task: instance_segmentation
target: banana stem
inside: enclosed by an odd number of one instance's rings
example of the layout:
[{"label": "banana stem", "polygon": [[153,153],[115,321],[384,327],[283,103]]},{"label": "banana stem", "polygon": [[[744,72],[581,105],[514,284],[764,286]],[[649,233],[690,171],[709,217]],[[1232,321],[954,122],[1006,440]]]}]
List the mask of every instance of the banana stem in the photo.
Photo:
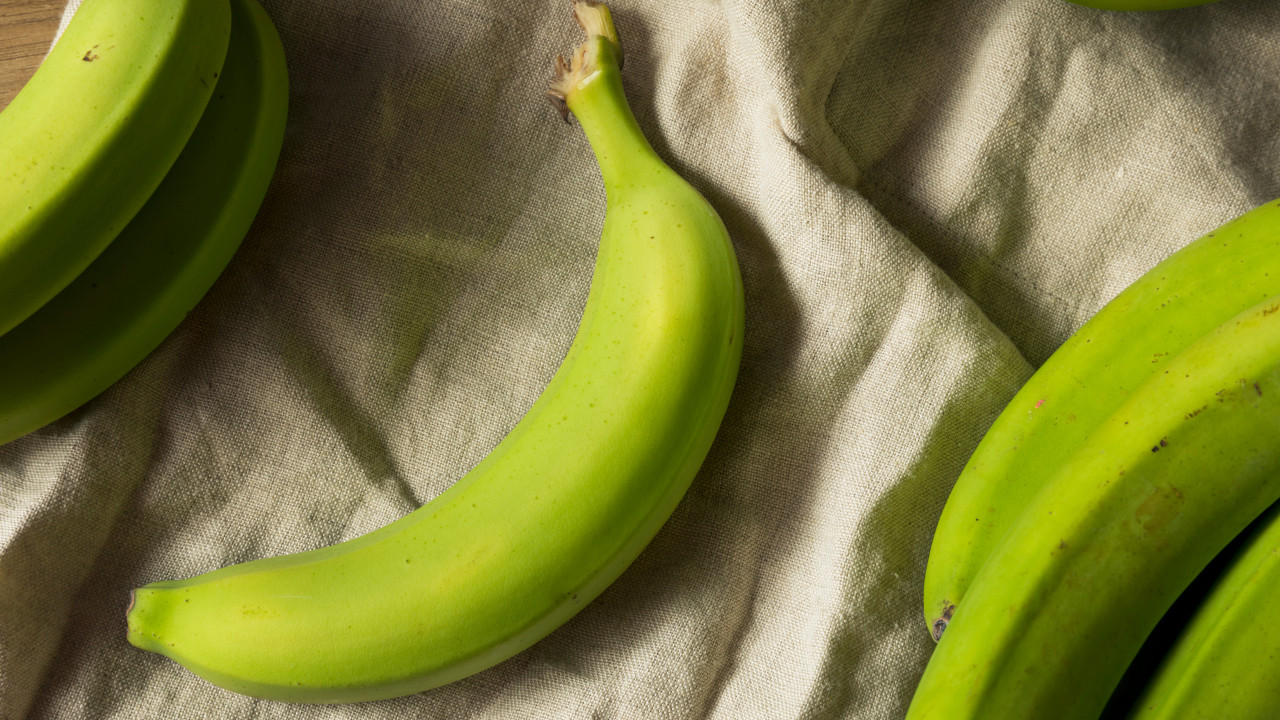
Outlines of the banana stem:
[{"label": "banana stem", "polygon": [[664,165],[643,134],[627,102],[621,80],[622,50],[608,8],[600,3],[584,1],[575,3],[575,15],[588,37],[577,49],[570,64],[557,57],[557,75],[549,94],[560,104],[562,111],[572,112],[581,125],[597,159],[607,193],[613,195],[612,189],[625,179],[632,183],[650,166],[656,168]]}]

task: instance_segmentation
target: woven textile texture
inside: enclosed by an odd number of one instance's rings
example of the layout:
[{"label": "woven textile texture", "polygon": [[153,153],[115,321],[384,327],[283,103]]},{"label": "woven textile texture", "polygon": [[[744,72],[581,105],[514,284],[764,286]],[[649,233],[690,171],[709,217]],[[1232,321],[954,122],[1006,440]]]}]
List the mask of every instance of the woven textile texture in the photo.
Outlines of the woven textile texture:
[{"label": "woven textile texture", "polygon": [[124,641],[129,589],[150,581],[190,576],[231,563],[328,545],[376,529],[434,497],[486,455],[537,397],[570,344],[586,296],[606,199],[581,130],[562,121],[544,97],[554,58],[580,40],[566,0],[264,0],[284,40],[291,71],[290,120],[278,172],[250,235],[212,291],[156,352],[104,394],[52,426],[0,447],[0,719],[524,718],[789,719],[902,717],[932,647],[920,602],[930,535],[953,481],[990,423],[1036,366],[1107,300],[1172,251],[1255,205],[1280,196],[1280,3],[1238,0],[1168,13],[1108,13],[1053,0],[692,0],[676,3],[618,0],[612,5],[626,53],[625,83],[638,120],[662,156],[706,195],[723,216],[735,243],[746,287],[746,351],[734,397],[709,459],[673,517],[626,574],[571,621],[524,653],[468,679],[412,697],[350,706],[293,706],[236,696]]}]

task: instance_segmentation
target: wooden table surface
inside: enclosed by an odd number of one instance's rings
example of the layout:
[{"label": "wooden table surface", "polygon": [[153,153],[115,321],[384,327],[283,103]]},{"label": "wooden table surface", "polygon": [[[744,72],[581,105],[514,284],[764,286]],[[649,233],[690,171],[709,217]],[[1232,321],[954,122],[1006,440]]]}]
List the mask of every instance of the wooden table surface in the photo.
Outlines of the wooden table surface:
[{"label": "wooden table surface", "polygon": [[34,71],[48,50],[56,31],[66,0],[0,0],[0,108],[5,107]]}]

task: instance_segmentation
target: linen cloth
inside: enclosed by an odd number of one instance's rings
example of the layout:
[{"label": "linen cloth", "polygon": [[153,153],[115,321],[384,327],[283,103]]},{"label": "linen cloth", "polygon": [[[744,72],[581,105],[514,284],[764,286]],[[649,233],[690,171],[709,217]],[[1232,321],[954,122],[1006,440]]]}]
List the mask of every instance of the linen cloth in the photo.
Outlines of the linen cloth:
[{"label": "linen cloth", "polygon": [[640,124],[663,157],[707,196],[728,224],[745,279],[747,323],[742,373],[712,453],[675,514],[629,571],[570,622],[520,655],[463,681],[407,698],[347,706],[301,706],[249,699],[209,685],[170,661],[126,644],[124,614],[130,588],[257,558],[333,544],[380,527],[434,497],[481,459],[531,406],[570,344],[586,295],[606,200],[587,143],[543,98],[554,58],[581,40],[565,0],[263,0],[282,36],[291,69],[290,121],[278,171],[252,232],[212,291],[164,344],[118,384],[62,421],[0,448],[0,718],[901,718],[932,648],[919,598],[931,534],[951,485],[985,430],[1032,370],[1107,300],[1173,250],[1280,192],[1280,3],[1240,0],[1167,13],[1108,13],[1053,0],[618,0],[612,5],[626,54],[625,85]]}]

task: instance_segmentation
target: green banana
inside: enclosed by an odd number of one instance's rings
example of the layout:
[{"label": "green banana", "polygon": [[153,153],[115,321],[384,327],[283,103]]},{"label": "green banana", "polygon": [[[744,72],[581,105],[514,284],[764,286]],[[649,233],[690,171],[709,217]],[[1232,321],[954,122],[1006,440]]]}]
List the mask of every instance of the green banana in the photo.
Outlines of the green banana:
[{"label": "green banana", "polygon": [[1275,622],[1274,597],[1280,585],[1280,504],[1268,511],[1205,598],[1175,642],[1129,715],[1134,720],[1251,720],[1275,717],[1280,708],[1280,623]]},{"label": "green banana", "polygon": [[230,46],[215,92],[191,138],[156,191],[115,240],[75,280],[25,321],[0,337],[0,445],[65,415],[115,382],[159,344],[212,285],[247,232],[267,190],[283,139],[288,90],[284,51],[269,18],[253,0],[232,0]]},{"label": "green banana", "polygon": [[1146,636],[1177,597],[1219,550],[1280,496],[1280,355],[1280,296],[1271,297],[1197,340],[1130,396],[1061,467],[1028,506],[978,574],[927,666],[907,714],[909,719],[1024,718],[1096,718]]},{"label": "green banana", "polygon": [[557,373],[522,420],[485,459],[439,497],[386,527],[336,546],[231,566],[186,580],[151,583],[135,591],[128,614],[128,640],[137,646],[166,655],[213,683],[244,694],[277,700],[318,703],[375,700],[414,693],[473,674],[524,649],[566,621],[610,584],[642,550],[672,512],[701,464],[725,413],[741,357],[744,319],[742,281],[725,227],[708,202],[658,158],[640,131],[623,94],[619,67],[622,53],[606,7],[578,2],[574,11],[589,36],[553,89],[579,120],[595,153],[607,193],[607,210],[592,283],[577,335]]},{"label": "green banana", "polygon": [[1176,252],[1125,289],[1066,341],[1021,388],[982,439],[953,487],[934,533],[924,581],[924,611],[933,639],[939,639],[973,579],[1031,500],[1068,456],[1079,449],[1089,434],[1146,380],[1160,371],[1177,353],[1231,317],[1263,299],[1280,292],[1280,200],[1252,210]]},{"label": "green banana", "polygon": [[225,56],[230,26],[228,0],[86,0],[35,74],[0,115],[0,213],[0,335],[7,332],[63,289],[110,243],[154,191],[189,138],[210,97]]}]

